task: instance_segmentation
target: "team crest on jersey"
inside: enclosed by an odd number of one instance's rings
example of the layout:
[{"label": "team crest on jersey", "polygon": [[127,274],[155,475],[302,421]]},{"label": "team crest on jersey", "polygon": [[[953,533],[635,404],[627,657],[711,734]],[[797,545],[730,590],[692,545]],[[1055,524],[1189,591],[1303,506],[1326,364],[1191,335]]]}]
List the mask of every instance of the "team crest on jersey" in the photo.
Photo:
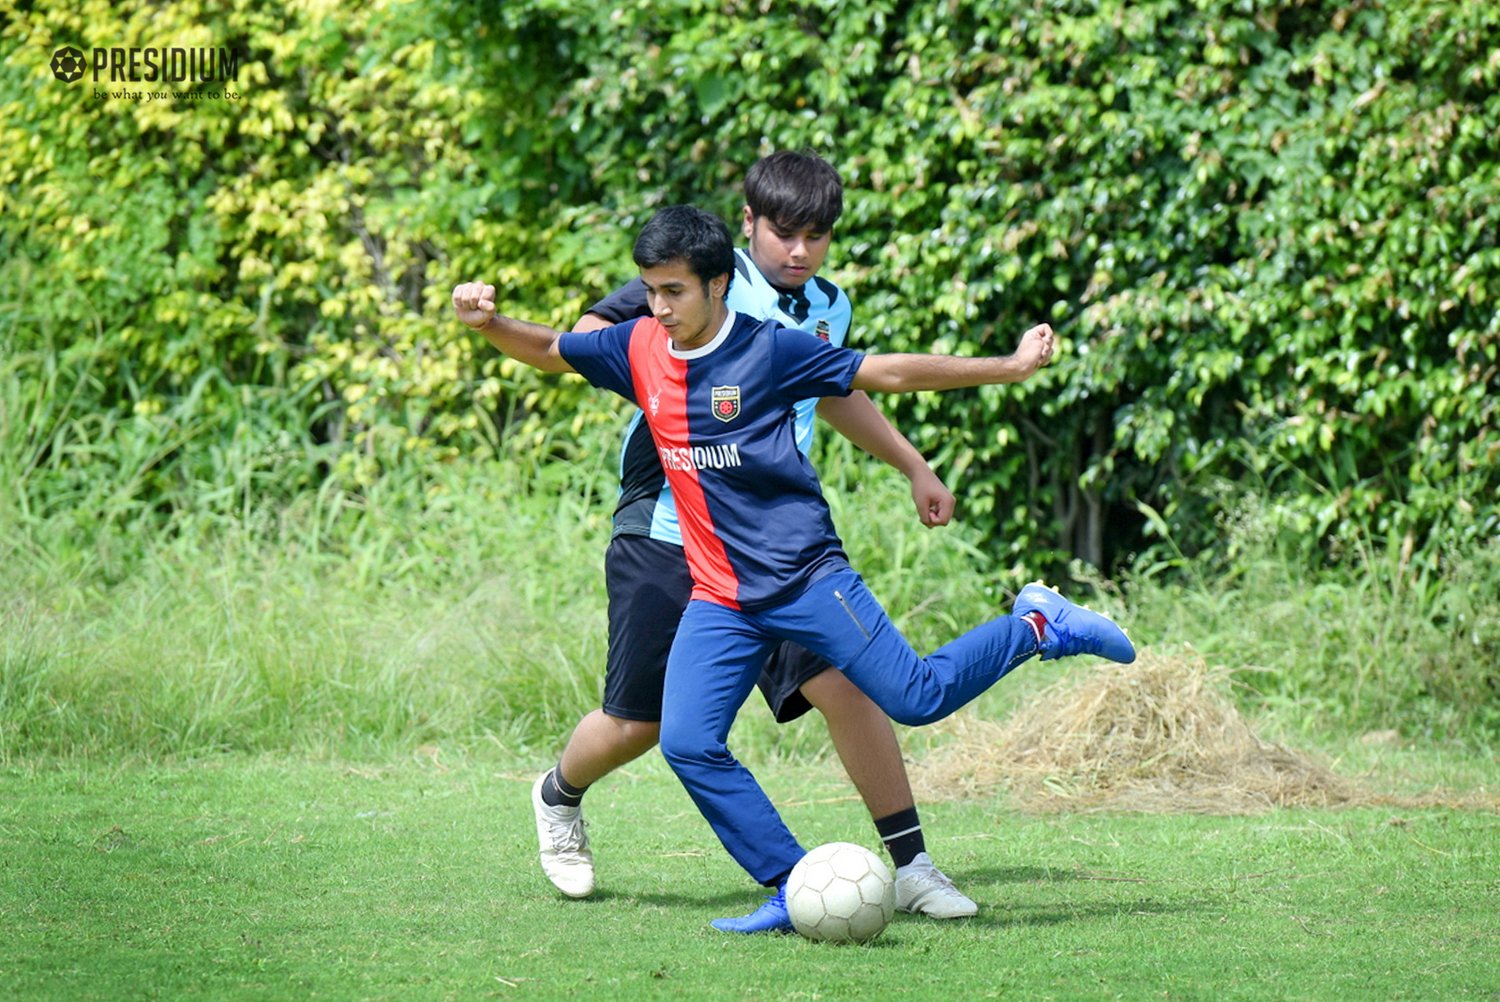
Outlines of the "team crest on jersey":
[{"label": "team crest on jersey", "polygon": [[817,337],[825,341],[830,341],[831,337],[831,327],[826,319],[821,319],[816,322],[814,333]]},{"label": "team crest on jersey", "polygon": [[651,413],[654,417],[658,414],[660,407],[660,403],[661,394],[660,391],[648,395],[648,405]]},{"label": "team crest on jersey", "polygon": [[739,416],[741,408],[740,386],[716,386],[711,389],[711,404],[714,417],[725,423],[732,421]]}]

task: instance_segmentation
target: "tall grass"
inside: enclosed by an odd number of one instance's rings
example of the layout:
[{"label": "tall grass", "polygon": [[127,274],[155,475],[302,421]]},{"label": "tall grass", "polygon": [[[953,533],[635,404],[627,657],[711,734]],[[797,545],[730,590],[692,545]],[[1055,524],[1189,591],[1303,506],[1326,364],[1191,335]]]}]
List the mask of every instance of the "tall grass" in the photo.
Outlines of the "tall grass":
[{"label": "tall grass", "polygon": [[287,747],[353,753],[447,737],[525,742],[584,700],[589,667],[601,663],[604,625],[598,562],[572,559],[602,552],[605,527],[588,498],[536,493],[511,480],[517,471],[498,465],[469,472],[490,480],[465,499],[451,480],[412,483],[339,500],[350,524],[341,540],[317,535],[304,520],[325,517],[315,510],[288,513],[273,532],[228,534],[213,540],[151,539],[116,581],[97,583],[93,559],[79,556],[66,571],[47,560],[7,565],[0,663],[0,754],[194,754],[218,749]]},{"label": "tall grass", "polygon": [[[585,421],[560,420],[558,458],[500,454],[434,461],[392,451],[367,478],[354,477],[348,454],[301,433],[254,390],[204,386],[166,414],[94,415],[77,412],[73,387],[90,373],[57,365],[56,355],[0,356],[0,763],[42,757],[164,757],[281,749],[340,756],[379,756],[436,740],[551,752],[582,713],[597,705],[606,642],[602,557],[608,536],[619,425],[602,412]],[[1211,660],[1239,670],[1247,703],[1295,730],[1398,728],[1411,735],[1495,743],[1500,623],[1500,555],[1493,547],[1418,573],[1397,548],[1371,545],[1346,565],[1310,575],[1250,513],[1225,531],[1237,533],[1234,564],[1213,572],[1144,561],[1116,586],[1099,581],[1095,601],[1126,617],[1140,644],[1191,644]],[[998,565],[976,534],[960,523],[937,531],[919,527],[903,479],[831,441],[817,460],[851,558],[919,650],[929,650],[1005,608],[1030,569]],[[823,753],[827,736],[816,719],[783,729],[753,709],[743,714],[735,740],[775,755]],[[1024,678],[979,705],[996,713],[1029,685]]]},{"label": "tall grass", "polygon": [[[96,526],[90,544],[57,538],[74,530],[71,519],[9,521],[0,625],[0,760],[42,755],[194,755],[216,750],[288,748],[343,755],[378,754],[436,739],[552,747],[599,697],[606,633],[602,563],[612,504],[611,436],[600,434],[592,460],[540,468],[490,458],[393,470],[359,495],[323,486],[274,514],[256,508],[245,522],[179,513],[168,528],[143,537],[120,526]],[[945,641],[949,619],[978,620],[989,613],[964,584],[976,550],[917,529],[903,483],[891,473],[859,489],[853,550],[872,556],[869,578],[918,641]],[[768,730],[753,739],[786,751],[812,750],[827,741],[821,735]]]},{"label": "tall grass", "polygon": [[1412,738],[1462,739],[1490,749],[1500,738],[1500,540],[1460,553],[1429,554],[1418,562],[1400,540],[1373,541],[1366,532],[1349,532],[1355,543],[1344,558],[1310,570],[1300,546],[1276,530],[1274,520],[1250,498],[1222,522],[1229,559],[1197,562],[1158,554],[1141,560],[1122,580],[1137,636],[1191,645],[1209,661],[1236,669],[1245,702],[1291,731],[1307,734],[1395,729]]}]

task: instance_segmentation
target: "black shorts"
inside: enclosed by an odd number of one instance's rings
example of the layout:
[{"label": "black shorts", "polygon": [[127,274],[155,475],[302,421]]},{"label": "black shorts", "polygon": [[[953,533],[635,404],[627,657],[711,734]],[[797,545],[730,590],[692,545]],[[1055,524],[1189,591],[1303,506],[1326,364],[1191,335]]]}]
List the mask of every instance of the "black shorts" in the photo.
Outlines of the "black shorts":
[{"label": "black shorts", "polygon": [[813,708],[800,690],[803,684],[831,667],[812,651],[790,641],[782,641],[767,660],[758,681],[758,685],[777,722],[785,723],[798,718]]},{"label": "black shorts", "polygon": [[[638,535],[618,535],[609,543],[605,558],[609,636],[603,702],[604,712],[617,718],[653,722],[661,719],[662,696],[667,659],[680,621],[693,587],[683,547]],[[778,722],[794,720],[812,708],[799,691],[803,684],[829,667],[808,650],[786,641],[771,654],[757,684]]]}]

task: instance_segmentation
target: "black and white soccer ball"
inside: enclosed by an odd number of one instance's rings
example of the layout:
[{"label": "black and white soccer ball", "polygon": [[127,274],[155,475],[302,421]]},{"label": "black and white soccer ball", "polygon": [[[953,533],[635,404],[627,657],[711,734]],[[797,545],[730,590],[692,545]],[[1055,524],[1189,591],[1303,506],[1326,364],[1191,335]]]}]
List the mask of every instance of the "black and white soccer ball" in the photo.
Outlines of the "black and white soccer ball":
[{"label": "black and white soccer ball", "polygon": [[891,921],[895,908],[895,884],[890,870],[881,858],[864,847],[846,842],[833,842],[811,849],[791,871],[785,889],[788,913],[795,930],[807,939],[828,942],[866,942],[878,936]]}]

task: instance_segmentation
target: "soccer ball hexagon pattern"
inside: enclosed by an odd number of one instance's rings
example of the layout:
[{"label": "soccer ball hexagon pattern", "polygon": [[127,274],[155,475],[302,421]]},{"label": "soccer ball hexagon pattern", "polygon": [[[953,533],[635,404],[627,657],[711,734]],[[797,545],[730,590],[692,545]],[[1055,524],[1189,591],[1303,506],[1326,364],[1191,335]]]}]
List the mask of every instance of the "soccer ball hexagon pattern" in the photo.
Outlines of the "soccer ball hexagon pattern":
[{"label": "soccer ball hexagon pattern", "polygon": [[879,935],[890,922],[895,910],[895,887],[891,871],[874,852],[852,843],[834,842],[812,849],[796,864],[788,878],[785,890],[788,913],[795,930],[807,939],[828,942],[866,942]]},{"label": "soccer ball hexagon pattern", "polygon": [[57,79],[64,82],[71,83],[82,77],[86,65],[84,54],[78,49],[71,47],[65,47],[55,51],[50,62],[51,69]]}]

